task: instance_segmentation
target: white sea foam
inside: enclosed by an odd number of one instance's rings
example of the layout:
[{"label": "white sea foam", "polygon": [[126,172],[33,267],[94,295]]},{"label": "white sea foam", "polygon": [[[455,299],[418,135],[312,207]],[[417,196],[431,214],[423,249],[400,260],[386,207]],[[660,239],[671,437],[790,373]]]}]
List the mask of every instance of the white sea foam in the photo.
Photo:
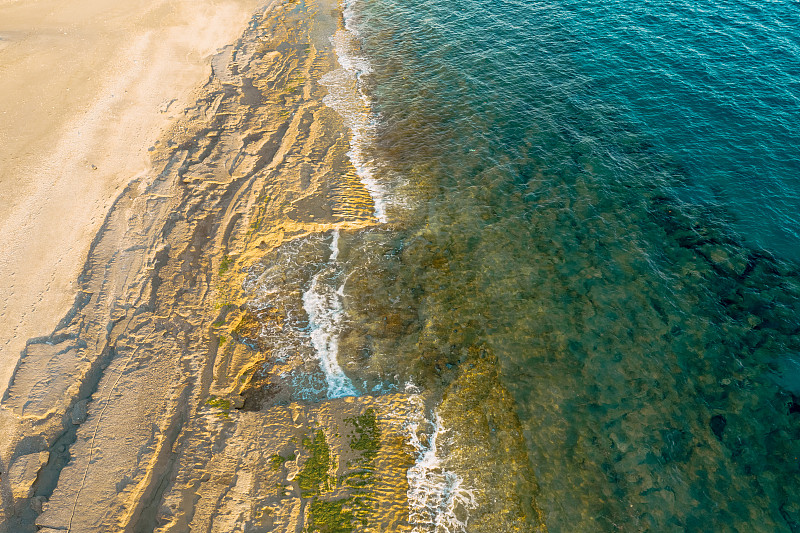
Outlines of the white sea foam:
[{"label": "white sea foam", "polygon": [[248,308],[259,318],[260,326],[257,336],[269,346],[269,365],[288,363],[289,369],[273,377],[277,385],[290,387],[293,399],[309,401],[356,395],[357,390],[337,363],[339,334],[344,320],[343,295],[345,278],[339,260],[339,232],[331,234],[315,234],[287,242],[269,255],[264,262],[253,268],[242,286],[248,296]]},{"label": "white sea foam", "polygon": [[[415,395],[411,398],[418,403],[418,414],[407,426],[411,443],[417,454],[417,460],[414,466],[408,470],[407,476],[409,487],[407,495],[409,504],[409,517],[414,533],[463,533],[466,529],[470,510],[478,505],[473,491],[465,486],[461,477],[452,471],[448,471],[443,463],[442,445],[447,438],[447,430],[442,424],[437,413],[433,422],[425,418],[421,399]],[[420,438],[420,433],[428,436],[426,444]]]},{"label": "white sea foam", "polygon": [[350,159],[360,180],[372,197],[374,205],[374,215],[379,222],[383,223],[387,221],[386,207],[387,201],[386,191],[377,178],[376,164],[366,153],[365,147],[375,136],[375,121],[371,111],[371,101],[359,87],[359,77],[372,71],[369,62],[359,51],[357,32],[352,21],[354,2],[347,2],[343,11],[346,27],[337,31],[331,39],[341,68],[328,73],[320,79],[319,83],[328,89],[328,95],[324,97],[323,102],[342,116],[345,124],[351,131],[351,148],[347,155]]},{"label": "white sea foam", "polygon": [[344,314],[342,296],[344,283],[338,286],[331,282],[336,280],[335,273],[339,251],[338,245],[339,235],[338,230],[334,232],[330,247],[331,253],[328,263],[318,273],[313,276],[310,287],[302,294],[303,306],[309,318],[309,335],[321,368],[325,375],[328,386],[328,398],[336,398],[359,395],[357,391],[338,363],[338,342]]}]

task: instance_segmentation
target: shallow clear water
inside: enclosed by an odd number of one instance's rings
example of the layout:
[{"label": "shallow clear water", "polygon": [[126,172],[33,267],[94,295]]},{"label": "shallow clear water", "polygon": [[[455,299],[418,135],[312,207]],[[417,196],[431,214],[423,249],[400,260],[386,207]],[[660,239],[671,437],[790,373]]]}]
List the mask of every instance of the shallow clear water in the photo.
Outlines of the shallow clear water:
[{"label": "shallow clear water", "polygon": [[[470,372],[487,362],[500,371],[495,387],[509,391],[524,439],[531,480],[515,488],[520,502],[534,500],[550,531],[788,531],[800,529],[800,486],[797,361],[800,356],[800,279],[795,261],[800,257],[799,112],[800,10],[794,2],[708,4],[611,1],[601,2],[435,1],[355,0],[345,11],[346,24],[362,47],[348,50],[362,65],[353,70],[370,117],[353,136],[358,165],[369,177],[388,225],[340,235],[338,262],[346,274],[338,357],[351,378],[365,390],[413,383],[450,401],[445,427],[466,427],[449,399],[471,390]],[[485,471],[453,445],[448,468],[460,473]],[[463,413],[499,416],[499,407],[464,399]],[[484,524],[474,508],[465,530],[490,531]],[[520,503],[515,513],[533,528],[535,513]]]}]

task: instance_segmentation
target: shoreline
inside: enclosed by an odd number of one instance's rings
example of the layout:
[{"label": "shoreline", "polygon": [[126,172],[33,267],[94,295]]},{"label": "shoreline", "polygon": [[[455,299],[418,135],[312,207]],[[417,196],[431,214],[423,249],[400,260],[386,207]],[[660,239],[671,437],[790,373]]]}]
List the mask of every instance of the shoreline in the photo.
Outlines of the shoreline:
[{"label": "shoreline", "polygon": [[[374,420],[369,398],[353,403],[353,398],[332,401],[330,415],[314,414],[297,427],[299,413],[327,412],[325,405],[271,401],[253,371],[266,355],[243,344],[225,343],[222,333],[234,337],[246,326],[240,289],[245,270],[282,243],[331,230],[363,228],[374,223],[372,202],[347,161],[347,131],[337,113],[323,104],[319,77],[338,66],[329,39],[337,27],[335,6],[326,2],[275,2],[258,11],[242,34],[212,58],[213,74],[194,94],[195,102],[163,130],[152,152],[152,166],[129,183],[115,202],[94,240],[77,287],[79,295],[72,310],[50,335],[29,341],[4,399],[0,424],[10,437],[0,448],[0,531],[117,529],[170,531],[219,523],[227,531],[230,512],[247,510],[248,520],[273,520],[245,502],[220,500],[217,477],[251,479],[256,485],[245,491],[265,503],[285,497],[257,481],[274,475],[272,449],[292,445],[312,433],[315,443],[357,460],[336,427],[348,428],[347,414]],[[402,458],[386,458],[396,482],[380,491],[391,493],[392,520],[401,520],[405,511]],[[232,464],[224,449],[250,450],[255,445],[260,457],[247,465]],[[287,524],[309,519],[292,504],[279,511]],[[301,509],[310,502],[298,487],[292,497]],[[225,483],[224,490],[237,495],[243,488]],[[384,457],[383,452],[360,459],[364,464]],[[179,479],[196,483],[188,493]],[[281,471],[290,483],[298,472]],[[297,455],[315,450],[304,443]],[[395,454],[398,442],[385,451]]]},{"label": "shoreline", "polygon": [[[339,348],[348,327],[341,319],[355,295],[342,271],[361,250],[369,263],[385,238],[403,223],[384,224],[375,182],[353,145],[370,132],[351,59],[339,54],[346,19],[333,0],[275,1],[257,11],[242,34],[212,57],[212,75],[192,93],[194,100],[162,130],[150,153],[152,164],[126,184],[97,231],[77,283],[75,304],[50,335],[29,340],[1,404],[0,429],[10,436],[0,447],[0,533],[71,530],[159,531],[326,530],[359,524],[376,531],[422,531],[441,521],[461,530],[469,522],[484,530],[544,530],[519,422],[491,359],[473,365],[454,381],[426,392],[349,383],[344,370],[355,371],[365,351],[351,344]],[[385,333],[399,333],[404,318],[395,312],[380,313]],[[383,363],[377,356],[361,376],[372,379]],[[480,454],[481,469],[469,466],[474,454]],[[515,481],[511,472],[526,472],[524,481]],[[491,404],[491,416],[479,406]]]}]

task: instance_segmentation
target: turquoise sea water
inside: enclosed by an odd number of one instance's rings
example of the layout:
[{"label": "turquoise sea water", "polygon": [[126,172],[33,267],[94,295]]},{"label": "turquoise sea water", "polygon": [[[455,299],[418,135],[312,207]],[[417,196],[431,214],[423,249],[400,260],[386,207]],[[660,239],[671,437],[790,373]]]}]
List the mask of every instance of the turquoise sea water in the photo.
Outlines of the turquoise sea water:
[{"label": "turquoise sea water", "polygon": [[[345,11],[346,26],[357,35],[361,50],[348,52],[371,116],[354,135],[354,164],[370,179],[388,223],[371,230],[336,235],[342,313],[339,359],[359,391],[382,390],[413,383],[445,401],[471,387],[470,372],[489,362],[499,373],[494,388],[508,390],[522,431],[528,471],[517,473],[519,501],[534,501],[550,531],[800,531],[800,225],[800,6],[795,2],[488,1],[356,0]],[[478,471],[487,485],[516,475],[501,456],[491,470],[461,457],[448,466],[458,472]],[[493,531],[480,516],[499,510],[472,509],[463,531]],[[524,502],[506,524],[534,526],[534,513]],[[465,402],[463,411],[499,417],[499,406]],[[440,417],[443,427],[466,427],[452,408]]]}]

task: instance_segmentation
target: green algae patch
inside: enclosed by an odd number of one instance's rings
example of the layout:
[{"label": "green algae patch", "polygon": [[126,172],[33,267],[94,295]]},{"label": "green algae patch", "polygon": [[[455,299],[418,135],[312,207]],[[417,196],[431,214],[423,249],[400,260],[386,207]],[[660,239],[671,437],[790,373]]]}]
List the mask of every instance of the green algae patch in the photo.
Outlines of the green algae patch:
[{"label": "green algae patch", "polygon": [[356,417],[344,419],[355,427],[355,434],[351,440],[350,445],[351,449],[362,452],[362,457],[364,462],[371,462],[377,454],[380,447],[380,432],[378,427],[376,413],[373,408],[369,408],[361,415]]},{"label": "green algae patch", "polygon": [[303,445],[311,454],[310,458],[306,461],[298,476],[298,483],[300,487],[302,497],[309,497],[331,489],[330,479],[328,472],[331,466],[331,452],[323,431],[320,428],[314,435],[313,439],[305,437],[302,442]]},{"label": "green algae patch", "polygon": [[352,533],[353,529],[353,523],[356,517],[352,511],[344,509],[346,505],[352,501],[349,499],[334,501],[326,501],[315,498],[310,504],[309,527],[306,529],[307,533]]},{"label": "green algae patch", "polygon": [[408,519],[402,513],[407,509],[406,490],[401,491],[400,499],[388,501],[384,499],[387,481],[392,488],[399,486],[405,479],[406,468],[398,469],[395,473],[398,477],[397,482],[388,480],[392,477],[387,469],[387,452],[391,455],[396,441],[402,447],[403,437],[384,442],[383,428],[379,408],[363,406],[349,411],[350,416],[337,417],[324,429],[315,429],[313,435],[302,438],[302,445],[309,453],[298,477],[302,498],[307,500],[306,509],[307,519],[305,532],[347,532],[367,530],[382,530],[389,523],[397,532],[405,529],[396,529],[397,522]]},{"label": "green algae patch", "polygon": [[206,402],[207,405],[214,408],[220,409],[228,412],[231,408],[231,403],[229,399],[218,398],[212,394]]},{"label": "green algae patch", "polygon": [[[370,507],[364,495],[353,496],[332,501],[324,499],[320,496],[323,492],[329,492],[337,488],[336,479],[329,474],[333,460],[333,454],[325,436],[324,431],[320,429],[315,432],[312,438],[304,437],[302,441],[303,446],[311,454],[298,475],[298,481],[301,491],[301,498],[311,498],[308,511],[309,515],[307,533],[349,533],[353,531],[353,522],[358,520],[365,524],[364,514]],[[373,410],[372,419],[376,416]]]},{"label": "green algae patch", "polygon": [[284,457],[278,454],[273,454],[269,460],[271,469],[274,471],[278,471],[283,466],[285,462],[295,460],[296,456],[294,454],[290,454],[288,457]]},{"label": "green algae patch", "polygon": [[233,263],[233,261],[228,255],[224,255],[220,264],[218,272],[220,276],[221,276],[228,272],[230,268]]},{"label": "green algae patch", "polygon": [[278,471],[283,465],[287,459],[277,454],[275,454],[269,458],[270,466],[273,471]]},{"label": "green algae patch", "polygon": [[209,407],[220,410],[216,414],[217,417],[222,418],[230,418],[229,412],[231,409],[232,405],[230,400],[217,397],[213,395],[205,402]]},{"label": "green algae patch", "polygon": [[380,433],[375,409],[370,407],[361,415],[344,419],[345,422],[351,424],[354,430],[349,442],[350,449],[360,453],[360,458],[348,462],[348,467],[353,467],[352,471],[340,477],[340,483],[352,489],[363,491],[367,489],[372,483],[375,469],[373,463],[380,448]]}]

